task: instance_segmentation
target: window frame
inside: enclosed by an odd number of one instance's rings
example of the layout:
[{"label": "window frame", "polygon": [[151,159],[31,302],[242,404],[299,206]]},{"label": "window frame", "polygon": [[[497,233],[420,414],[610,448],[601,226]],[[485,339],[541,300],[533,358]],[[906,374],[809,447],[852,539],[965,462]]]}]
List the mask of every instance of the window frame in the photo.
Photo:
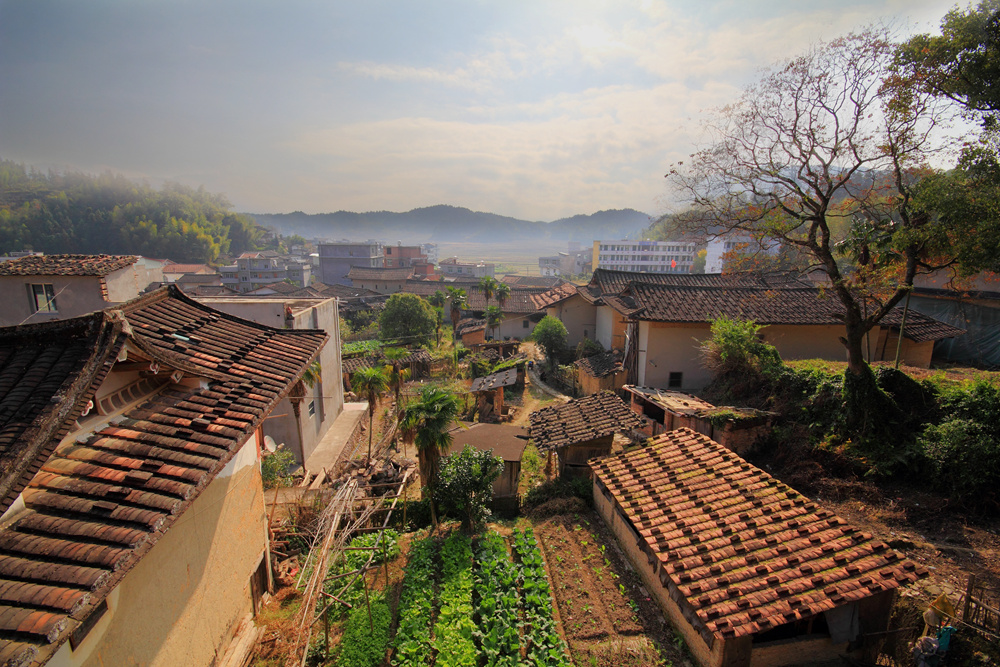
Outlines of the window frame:
[{"label": "window frame", "polygon": [[[58,308],[56,302],[56,294],[53,283],[29,283],[26,285],[29,298],[29,304],[31,308],[32,314],[40,312],[47,313],[58,313]],[[44,306],[39,306],[39,297],[44,297]]]}]

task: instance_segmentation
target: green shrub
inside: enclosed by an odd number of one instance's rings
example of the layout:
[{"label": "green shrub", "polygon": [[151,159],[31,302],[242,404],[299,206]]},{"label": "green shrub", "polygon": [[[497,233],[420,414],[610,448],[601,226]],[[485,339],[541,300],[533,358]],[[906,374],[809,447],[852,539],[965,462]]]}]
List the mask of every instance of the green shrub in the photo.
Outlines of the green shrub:
[{"label": "green shrub", "polygon": [[761,326],[752,321],[734,320],[721,316],[711,322],[711,336],[701,344],[700,349],[703,365],[715,375],[706,393],[716,400],[726,402],[732,401],[754,407],[765,407],[774,387],[785,371],[785,367],[775,347],[764,342],[760,336]]},{"label": "green shrub", "polygon": [[293,477],[290,471],[295,464],[294,453],[280,445],[277,450],[262,458],[261,465],[261,474],[264,488],[268,489],[283,486],[289,486],[292,482]]},{"label": "green shrub", "polygon": [[577,346],[575,350],[574,360],[578,360],[599,354],[605,351],[600,342],[589,338],[584,338]]},{"label": "green shrub", "polygon": [[561,478],[556,478],[532,488],[527,493],[522,504],[524,508],[531,508],[536,507],[552,499],[577,497],[583,500],[589,505],[593,505],[593,484],[591,480],[584,478],[565,479]]},{"label": "green shrub", "polygon": [[941,424],[927,427],[920,439],[926,455],[934,467],[935,474],[933,478],[936,487],[950,496],[953,501],[975,508],[995,508],[998,504],[997,490],[1000,486],[1000,445],[997,438],[995,423],[988,424],[961,417],[948,420]]},{"label": "green shrub", "polygon": [[391,623],[391,614],[388,604],[381,597],[371,599],[371,619],[369,619],[368,606],[363,603],[356,606],[349,615],[341,642],[338,658],[336,662],[338,667],[377,667],[383,663],[389,642],[389,631]]}]

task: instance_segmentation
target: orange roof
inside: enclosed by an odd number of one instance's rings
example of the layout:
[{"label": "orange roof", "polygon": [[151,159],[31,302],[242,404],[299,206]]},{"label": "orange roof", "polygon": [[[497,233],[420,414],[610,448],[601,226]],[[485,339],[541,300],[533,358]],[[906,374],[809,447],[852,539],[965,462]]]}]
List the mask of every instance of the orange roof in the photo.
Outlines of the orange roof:
[{"label": "orange roof", "polygon": [[618,505],[639,535],[639,547],[657,564],[658,576],[695,627],[710,644],[713,637],[737,637],[759,632],[847,604],[926,576],[926,570],[907,560],[870,534],[861,532],[706,436],[685,428],[660,435],[643,448],[607,458],[590,460],[598,488]]}]

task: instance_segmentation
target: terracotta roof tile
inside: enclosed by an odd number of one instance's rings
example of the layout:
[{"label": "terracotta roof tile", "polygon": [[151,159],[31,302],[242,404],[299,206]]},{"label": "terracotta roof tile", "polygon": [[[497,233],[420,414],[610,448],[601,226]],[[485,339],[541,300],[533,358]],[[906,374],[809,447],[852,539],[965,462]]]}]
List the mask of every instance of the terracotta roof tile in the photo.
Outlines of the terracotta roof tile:
[{"label": "terracotta roof tile", "polygon": [[[51,435],[24,429],[17,440],[37,439],[41,444],[29,469],[38,470],[22,493],[26,508],[0,531],[0,663],[44,662],[119,581],[134,563],[148,551],[233,456],[319,352],[327,336],[322,331],[278,330],[241,320],[196,303],[172,287],[87,318],[0,331],[0,420],[6,405],[9,427],[36,413],[59,425]],[[205,379],[207,388],[172,385],[167,378],[151,385],[154,392],[106,426],[54,447],[69,430],[118,356],[126,337],[138,356]],[[56,367],[44,349],[64,349],[73,363],[44,380],[22,380],[37,370]],[[21,386],[30,386],[39,408],[18,393]],[[101,354],[73,352],[75,345],[90,346]],[[34,343],[37,351],[23,352]]]},{"label": "terracotta roof tile", "polygon": [[567,299],[577,294],[577,286],[571,283],[564,283],[532,297],[533,302],[538,309],[541,310]]},{"label": "terracotta roof tile", "polygon": [[624,354],[618,349],[604,352],[578,360],[574,362],[581,372],[596,378],[602,378],[607,376],[624,370],[623,363]]},{"label": "terracotta roof tile", "polygon": [[641,545],[658,561],[661,581],[678,589],[682,608],[688,610],[696,628],[720,636],[743,636],[823,611],[923,577],[926,571],[908,562],[884,544],[850,526],[712,440],[687,428],[660,435],[643,448],[611,457],[591,461],[596,483],[620,508],[639,533]]},{"label": "terracotta roof tile", "polygon": [[105,276],[113,272],[135,264],[137,258],[133,256],[63,254],[61,255],[27,256],[0,263],[0,276],[12,276],[16,275],[27,276],[35,275],[48,276]]},{"label": "terracotta roof tile", "polygon": [[530,414],[530,435],[539,450],[555,449],[604,437],[620,432],[625,432],[641,424],[641,420],[616,394],[605,391],[584,398],[572,400],[564,404],[545,407]]}]

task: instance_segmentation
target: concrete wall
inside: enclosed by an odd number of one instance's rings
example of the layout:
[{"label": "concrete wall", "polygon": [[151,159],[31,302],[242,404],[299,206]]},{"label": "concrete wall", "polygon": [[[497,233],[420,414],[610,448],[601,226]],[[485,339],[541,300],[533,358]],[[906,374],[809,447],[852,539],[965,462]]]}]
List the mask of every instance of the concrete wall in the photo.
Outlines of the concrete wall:
[{"label": "concrete wall", "polygon": [[143,665],[153,667],[174,667],[178,665],[210,665],[225,652],[237,623],[253,611],[249,580],[266,553],[266,517],[255,437],[251,437],[227,466],[112,592],[108,611],[74,651],[67,641],[48,664],[52,667],[97,667]]},{"label": "concrete wall", "polygon": [[505,317],[497,329],[489,329],[490,335],[502,340],[507,338],[523,340],[532,333],[537,323],[532,321],[529,316],[516,315]]},{"label": "concrete wall", "polygon": [[[110,304],[103,299],[101,288],[101,276],[1,276],[0,281],[0,326],[10,326],[26,323],[35,323],[75,317],[103,309]],[[55,295],[56,312],[40,312],[32,313],[31,303],[27,286],[32,284],[52,284]]]},{"label": "concrete wall", "polygon": [[578,295],[574,296],[547,309],[547,314],[557,318],[562,321],[568,332],[568,343],[569,347],[575,347],[584,339],[597,339],[597,307],[588,302]]}]

